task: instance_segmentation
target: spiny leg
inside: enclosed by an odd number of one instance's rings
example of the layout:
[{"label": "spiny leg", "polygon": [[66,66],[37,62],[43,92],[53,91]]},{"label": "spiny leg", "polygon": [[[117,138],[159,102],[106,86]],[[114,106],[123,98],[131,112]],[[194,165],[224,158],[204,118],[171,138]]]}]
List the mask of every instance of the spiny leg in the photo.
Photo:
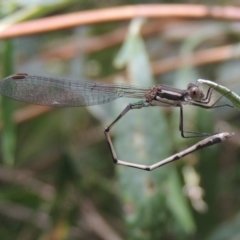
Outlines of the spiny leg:
[{"label": "spiny leg", "polygon": [[190,101],[189,104],[192,105],[197,106],[208,109],[217,108],[226,106],[234,108],[233,107],[233,106],[229,104],[226,104],[216,105],[220,100],[228,94],[228,93],[224,95],[223,95],[216,100],[213,104],[209,105],[206,105],[210,103],[212,97],[213,91],[214,89],[211,87],[210,86],[207,92],[206,97],[200,100],[201,101],[196,101],[196,100],[193,102]]},{"label": "spiny leg", "polygon": [[[179,129],[181,133],[181,136],[184,138],[192,138],[197,137],[210,136],[214,134],[206,133],[192,131],[188,131],[184,130],[184,122],[183,111],[183,107],[180,101],[178,105],[178,106],[180,109],[180,116],[179,125]],[[190,133],[194,135],[188,136],[184,135],[184,133]]]},{"label": "spiny leg", "polygon": [[210,102],[212,96],[213,88],[209,87],[206,95],[205,98],[201,99],[202,104],[203,103],[207,103],[206,104]]},{"label": "spiny leg", "polygon": [[105,132],[109,132],[114,125],[129,111],[135,109],[141,109],[141,108],[150,106],[150,105],[147,101],[141,100],[143,101],[140,101],[133,103],[128,104],[125,108],[118,116],[105,130]]},{"label": "spiny leg", "polygon": [[[227,104],[215,105],[225,96],[221,96],[221,97],[216,100],[218,101],[216,101],[211,105],[207,105],[208,103],[200,103],[202,102],[196,103],[198,101],[192,102],[190,102],[187,104],[200,107],[206,109],[210,109],[224,107],[229,107],[233,108],[233,105]],[[207,104],[205,105],[203,104]]]},{"label": "spiny leg", "polygon": [[[212,95],[213,88],[209,88],[207,94],[205,99],[204,97],[204,102],[200,101],[188,102],[189,105],[197,106],[206,109],[210,109],[223,107],[227,106],[228,107],[234,107],[231,105],[227,104],[215,105],[225,96],[223,95],[219,98],[212,104],[210,105],[206,105],[210,102]],[[183,109],[181,102],[180,102],[178,106],[180,107],[180,119],[179,128],[181,132],[181,136],[184,138],[190,138],[197,137],[210,136],[214,134],[197,132],[192,131],[188,131],[184,130]],[[194,135],[190,136],[185,136],[184,133],[191,133]]]}]

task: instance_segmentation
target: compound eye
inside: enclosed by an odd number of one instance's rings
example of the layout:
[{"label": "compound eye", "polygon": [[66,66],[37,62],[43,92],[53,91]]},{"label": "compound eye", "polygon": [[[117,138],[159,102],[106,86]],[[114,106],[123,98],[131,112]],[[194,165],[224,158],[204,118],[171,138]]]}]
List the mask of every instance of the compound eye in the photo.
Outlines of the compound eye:
[{"label": "compound eye", "polygon": [[196,100],[198,101],[202,99],[203,97],[204,99],[204,95],[203,92],[198,88],[200,87],[194,86],[196,87],[191,87],[189,90],[189,96],[190,96],[192,100]]}]

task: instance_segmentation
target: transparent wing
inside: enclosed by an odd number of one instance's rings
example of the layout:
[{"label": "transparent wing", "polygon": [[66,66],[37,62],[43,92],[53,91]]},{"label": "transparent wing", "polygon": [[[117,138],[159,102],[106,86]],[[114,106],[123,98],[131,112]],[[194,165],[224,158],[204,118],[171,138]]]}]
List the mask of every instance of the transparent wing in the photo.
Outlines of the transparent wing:
[{"label": "transparent wing", "polygon": [[149,88],[144,88],[123,84],[117,84],[97,83],[89,81],[82,81],[47,77],[24,74],[18,74],[7,77],[0,83],[0,93],[6,96],[16,100],[34,104],[52,106],[66,107],[75,106],[85,106],[103,104],[114,100],[121,97],[138,98],[143,99],[145,95],[149,90]]}]

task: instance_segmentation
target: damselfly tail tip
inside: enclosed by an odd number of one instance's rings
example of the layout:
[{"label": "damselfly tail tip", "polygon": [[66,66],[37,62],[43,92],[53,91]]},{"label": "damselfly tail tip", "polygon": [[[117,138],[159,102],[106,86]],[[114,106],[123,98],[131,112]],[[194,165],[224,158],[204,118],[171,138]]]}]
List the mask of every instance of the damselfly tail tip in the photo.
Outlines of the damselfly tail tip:
[{"label": "damselfly tail tip", "polygon": [[229,137],[231,137],[236,133],[233,132],[229,134]]},{"label": "damselfly tail tip", "polygon": [[236,133],[232,132],[233,133],[226,132],[222,132],[224,133],[220,133],[222,140],[222,141],[226,140],[231,137]]}]

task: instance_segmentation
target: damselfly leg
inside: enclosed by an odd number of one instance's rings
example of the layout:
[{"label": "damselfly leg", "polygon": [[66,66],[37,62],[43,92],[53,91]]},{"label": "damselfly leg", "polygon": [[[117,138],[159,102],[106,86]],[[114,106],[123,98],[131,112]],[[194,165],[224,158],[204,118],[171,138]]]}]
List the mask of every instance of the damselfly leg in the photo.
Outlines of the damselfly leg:
[{"label": "damselfly leg", "polygon": [[[197,92],[196,94],[195,91],[201,91],[198,85],[193,85],[192,83],[188,89],[190,98],[187,102],[183,101],[181,102],[177,105],[180,109],[179,129],[183,138],[188,138],[201,137],[214,135],[216,133],[207,133],[191,131],[184,130],[184,123],[183,104],[186,104],[206,109],[211,109],[223,107],[227,106],[230,107],[234,107],[231,105],[227,104],[223,104],[217,105],[219,102],[224,96],[225,95],[220,96],[215,102],[210,105],[208,104],[212,101],[213,91],[214,89],[210,87],[208,88],[206,96],[201,98],[201,99],[198,98],[194,99],[194,96],[197,96]],[[187,136],[185,133],[192,134]]]}]

